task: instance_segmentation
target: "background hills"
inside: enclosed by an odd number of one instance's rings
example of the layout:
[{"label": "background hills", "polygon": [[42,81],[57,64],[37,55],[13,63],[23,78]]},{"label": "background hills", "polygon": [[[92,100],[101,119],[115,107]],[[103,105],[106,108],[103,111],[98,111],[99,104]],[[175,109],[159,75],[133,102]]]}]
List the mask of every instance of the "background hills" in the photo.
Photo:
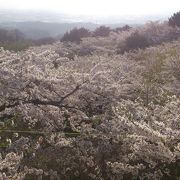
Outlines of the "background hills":
[{"label": "background hills", "polygon": [[29,11],[21,10],[17,10],[19,11],[4,9],[0,9],[0,28],[11,29],[17,29],[21,31],[27,38],[34,39],[38,39],[48,37],[61,37],[66,32],[76,27],[78,28],[83,27],[92,30],[96,29],[99,25],[106,25],[112,28],[124,26],[125,24],[129,24],[132,26],[142,24],[150,20],[156,21],[154,20],[162,21],[167,19],[167,16],[161,15],[137,16],[139,17],[133,16],[105,16],[101,17],[101,16],[97,17],[89,16],[73,15],[43,11],[27,10]]}]

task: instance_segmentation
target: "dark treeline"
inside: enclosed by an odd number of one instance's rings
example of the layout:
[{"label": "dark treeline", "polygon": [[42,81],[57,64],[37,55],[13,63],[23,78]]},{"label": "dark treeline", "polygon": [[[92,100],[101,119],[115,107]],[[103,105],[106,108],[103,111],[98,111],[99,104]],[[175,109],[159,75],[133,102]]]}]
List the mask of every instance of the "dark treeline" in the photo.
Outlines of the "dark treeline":
[{"label": "dark treeline", "polygon": [[70,31],[65,33],[63,37],[61,39],[62,42],[67,41],[72,42],[79,43],[81,42],[81,38],[86,37],[105,37],[109,36],[110,32],[120,32],[129,30],[131,27],[127,25],[124,25],[126,26],[116,28],[114,29],[109,28],[111,27],[105,26],[101,26],[97,28],[93,31],[89,31],[88,29],[82,28],[75,28]]},{"label": "dark treeline", "polygon": [[31,46],[47,44],[50,44],[54,42],[55,40],[55,39],[51,37],[43,38],[36,40],[34,40],[26,38],[24,34],[20,31],[16,29],[9,30],[5,29],[0,29],[0,47],[3,47],[8,50],[17,51],[23,50]]},{"label": "dark treeline", "polygon": [[[27,38],[20,30],[16,29],[6,30],[8,29],[0,29],[0,46],[3,47],[8,50],[17,51],[23,50],[31,46],[38,46],[46,44],[50,44],[60,39],[57,37],[55,38],[49,37],[38,39],[36,40]],[[75,28],[65,33],[61,39],[62,42],[67,42],[67,41],[71,42],[80,43],[82,38],[85,37],[107,37],[111,31],[117,32],[126,30],[130,29],[130,26],[127,25],[123,27],[119,27],[115,29],[111,29],[110,27],[105,26],[101,26],[97,28],[93,31],[91,31],[85,28]]]}]

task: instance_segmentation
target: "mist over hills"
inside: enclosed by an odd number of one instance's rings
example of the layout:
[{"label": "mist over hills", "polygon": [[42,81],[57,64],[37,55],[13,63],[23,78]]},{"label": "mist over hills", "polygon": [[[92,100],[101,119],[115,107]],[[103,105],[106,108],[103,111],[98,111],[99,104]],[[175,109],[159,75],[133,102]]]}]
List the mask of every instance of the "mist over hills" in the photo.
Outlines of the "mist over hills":
[{"label": "mist over hills", "polygon": [[53,23],[49,22],[33,21],[28,21],[24,22],[6,22],[0,23],[0,27],[2,28],[9,29],[18,29],[25,34],[26,38],[35,39],[37,39],[47,37],[61,37],[65,32],[70,30],[76,27],[81,28],[79,27],[84,27],[88,29],[93,30],[98,26],[97,24],[89,23],[83,23],[79,22],[75,23]]},{"label": "mist over hills", "polygon": [[103,24],[109,26],[113,28],[116,27],[120,27],[126,24],[135,25],[144,23],[150,20],[157,20],[161,21],[166,19],[167,16],[160,15],[132,17],[133,16],[94,16],[72,15],[55,12],[40,11],[30,10],[17,10],[19,11],[4,9],[0,9],[0,28],[11,29],[17,29],[24,33],[27,38],[36,39],[47,37],[60,37],[66,32],[76,27],[83,27],[92,30]]}]

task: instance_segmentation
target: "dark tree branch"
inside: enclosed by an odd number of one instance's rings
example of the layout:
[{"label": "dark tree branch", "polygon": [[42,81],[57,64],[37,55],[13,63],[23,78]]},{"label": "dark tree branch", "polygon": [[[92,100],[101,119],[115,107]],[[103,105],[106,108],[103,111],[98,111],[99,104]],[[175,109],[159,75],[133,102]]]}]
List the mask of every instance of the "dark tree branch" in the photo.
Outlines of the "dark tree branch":
[{"label": "dark tree branch", "polygon": [[12,108],[16,107],[21,104],[32,104],[37,106],[40,105],[49,106],[47,105],[54,106],[60,108],[64,107],[67,108],[74,108],[76,107],[69,106],[65,104],[63,104],[64,100],[68,98],[68,97],[72,95],[79,90],[84,83],[86,83],[86,81],[81,84],[76,86],[73,90],[64,96],[58,101],[49,100],[43,101],[45,100],[36,99],[26,100],[14,99],[14,103],[10,104],[4,103],[4,104],[0,106],[0,112],[1,112],[8,108]]}]

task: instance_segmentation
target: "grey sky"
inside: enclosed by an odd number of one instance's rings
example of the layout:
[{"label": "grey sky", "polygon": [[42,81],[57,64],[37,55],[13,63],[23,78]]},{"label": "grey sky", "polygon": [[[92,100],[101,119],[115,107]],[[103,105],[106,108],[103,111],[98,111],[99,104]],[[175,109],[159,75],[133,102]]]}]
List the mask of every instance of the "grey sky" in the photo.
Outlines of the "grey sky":
[{"label": "grey sky", "polygon": [[23,9],[46,10],[71,14],[91,15],[135,15],[160,14],[170,14],[172,13],[180,10],[180,0],[147,0],[149,1],[143,0],[0,0],[0,6],[1,8],[10,9]]}]

